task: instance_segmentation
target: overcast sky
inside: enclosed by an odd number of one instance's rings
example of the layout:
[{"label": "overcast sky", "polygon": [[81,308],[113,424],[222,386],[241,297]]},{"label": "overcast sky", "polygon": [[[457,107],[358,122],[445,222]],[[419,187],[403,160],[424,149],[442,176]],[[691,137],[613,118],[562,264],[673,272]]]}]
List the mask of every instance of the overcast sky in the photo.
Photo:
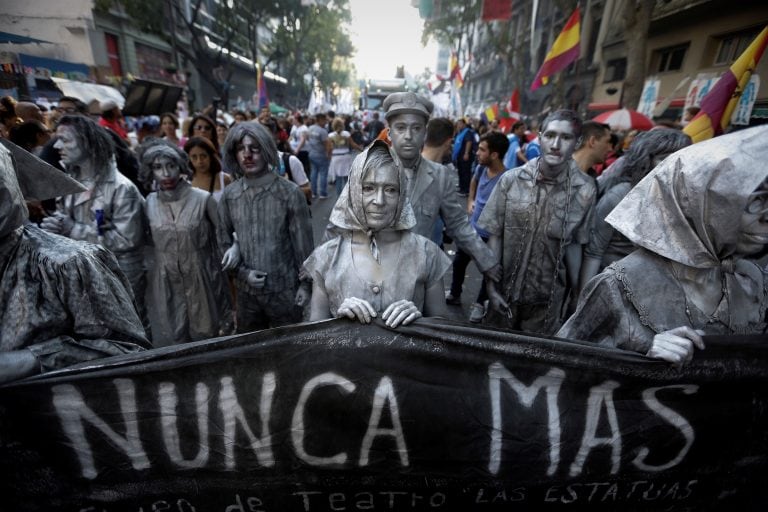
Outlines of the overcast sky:
[{"label": "overcast sky", "polygon": [[437,57],[437,46],[433,41],[423,48],[421,44],[421,37],[423,22],[419,16],[418,9],[411,6],[410,0],[388,0],[384,2],[373,0],[350,0],[352,19],[350,33],[354,45],[357,49],[354,59],[359,78],[394,78],[397,66],[404,65],[408,74],[419,75],[425,67],[429,67],[434,73]]}]

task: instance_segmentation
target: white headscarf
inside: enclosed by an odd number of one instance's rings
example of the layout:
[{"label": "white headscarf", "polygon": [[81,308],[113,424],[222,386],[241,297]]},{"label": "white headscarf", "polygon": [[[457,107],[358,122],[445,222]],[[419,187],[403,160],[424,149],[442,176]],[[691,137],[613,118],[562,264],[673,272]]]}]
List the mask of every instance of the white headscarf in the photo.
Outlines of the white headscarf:
[{"label": "white headscarf", "polygon": [[402,165],[395,151],[382,141],[376,140],[354,159],[350,172],[348,184],[343,190],[332,211],[329,220],[333,224],[341,229],[355,231],[364,231],[369,238],[371,254],[379,262],[379,254],[375,232],[369,227],[366,217],[363,202],[362,183],[366,173],[366,165],[368,157],[375,148],[380,148],[387,151],[393,159],[394,166],[397,172],[400,189],[397,210],[392,225],[384,229],[391,230],[408,230],[416,225],[416,218],[406,194],[407,180]]},{"label": "white headscarf", "polygon": [[749,196],[768,176],[768,126],[760,126],[725,135],[692,145],[673,154],[636,185],[608,216],[606,220],[635,244],[663,257],[690,267],[702,269],[718,267],[733,255],[740,232],[740,220]]}]

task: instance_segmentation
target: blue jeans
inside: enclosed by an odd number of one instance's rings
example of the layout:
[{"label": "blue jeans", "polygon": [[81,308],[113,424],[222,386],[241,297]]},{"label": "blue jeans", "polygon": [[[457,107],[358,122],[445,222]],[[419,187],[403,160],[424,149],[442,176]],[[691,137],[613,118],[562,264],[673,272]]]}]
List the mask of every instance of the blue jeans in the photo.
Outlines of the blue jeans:
[{"label": "blue jeans", "polygon": [[311,183],[311,188],[313,196],[327,196],[327,178],[330,161],[326,158],[316,158],[310,155],[311,171],[310,181]]},{"label": "blue jeans", "polygon": [[346,184],[347,184],[348,180],[348,176],[337,176],[335,182],[335,184],[337,196],[340,196],[343,189]]}]

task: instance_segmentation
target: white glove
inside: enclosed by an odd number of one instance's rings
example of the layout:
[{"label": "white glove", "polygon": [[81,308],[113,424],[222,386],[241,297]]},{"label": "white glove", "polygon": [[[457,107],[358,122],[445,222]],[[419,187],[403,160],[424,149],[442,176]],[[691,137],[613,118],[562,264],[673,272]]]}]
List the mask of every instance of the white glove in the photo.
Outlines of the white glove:
[{"label": "white glove", "polygon": [[225,253],[221,262],[222,268],[224,270],[231,270],[236,268],[240,264],[241,260],[241,256],[239,248],[239,244],[236,240],[229,249]]},{"label": "white glove", "polygon": [[382,318],[387,326],[394,328],[400,325],[408,325],[423,315],[412,301],[404,300],[400,300],[389,305],[383,313]]},{"label": "white glove", "polygon": [[58,234],[64,236],[68,236],[74,226],[74,221],[68,216],[57,211],[53,216],[45,217],[40,224],[41,229],[51,233]]},{"label": "white glove", "polygon": [[692,359],[695,347],[702,350],[705,348],[702,337],[705,333],[701,330],[696,330],[683,326],[660,333],[654,336],[652,345],[646,355],[655,358],[671,362],[677,366],[681,366],[687,363]]},{"label": "white glove", "polygon": [[337,310],[336,316],[340,318],[345,316],[350,319],[356,319],[364,324],[370,323],[372,319],[376,317],[377,313],[370,303],[365,300],[353,297],[345,299]]}]

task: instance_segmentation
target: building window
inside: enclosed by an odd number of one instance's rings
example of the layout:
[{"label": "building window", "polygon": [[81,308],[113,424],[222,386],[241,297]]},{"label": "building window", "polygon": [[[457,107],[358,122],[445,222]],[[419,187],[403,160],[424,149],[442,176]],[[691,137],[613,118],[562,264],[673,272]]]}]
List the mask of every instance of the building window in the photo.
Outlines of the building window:
[{"label": "building window", "polygon": [[108,59],[113,76],[118,77],[123,76],[119,52],[118,38],[116,35],[105,33],[105,40]]},{"label": "building window", "polygon": [[719,42],[713,65],[729,65],[740,56],[757,36],[759,31],[757,28],[724,35],[716,38]]},{"label": "building window", "polygon": [[607,61],[604,74],[604,83],[624,80],[626,75],[627,59],[625,58],[620,58],[618,59],[614,59]]},{"label": "building window", "polygon": [[689,44],[685,44],[659,49],[654,52],[658,65],[657,72],[677,71],[681,69]]}]

